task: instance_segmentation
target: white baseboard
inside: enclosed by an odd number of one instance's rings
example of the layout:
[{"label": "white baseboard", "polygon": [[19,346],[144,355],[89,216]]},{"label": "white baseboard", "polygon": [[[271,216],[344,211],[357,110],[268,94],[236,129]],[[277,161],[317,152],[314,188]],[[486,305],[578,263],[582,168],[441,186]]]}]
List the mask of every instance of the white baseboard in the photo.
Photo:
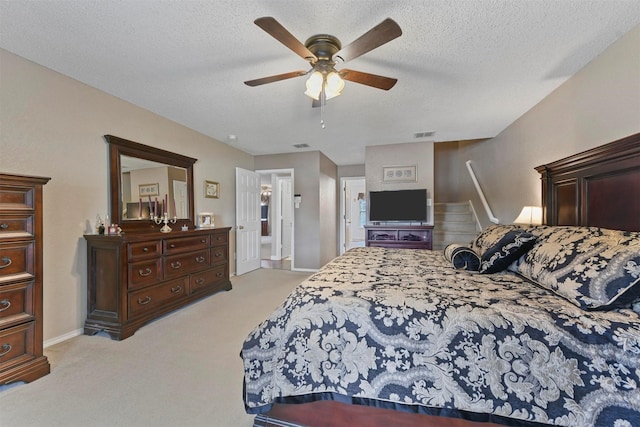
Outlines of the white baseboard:
[{"label": "white baseboard", "polygon": [[306,272],[312,272],[312,273],[320,271],[317,269],[313,269],[295,268],[291,268],[291,271]]},{"label": "white baseboard", "polygon": [[43,347],[46,348],[50,346],[54,345],[67,340],[83,334],[83,329],[79,329],[72,331],[54,338],[47,340],[43,342]]}]

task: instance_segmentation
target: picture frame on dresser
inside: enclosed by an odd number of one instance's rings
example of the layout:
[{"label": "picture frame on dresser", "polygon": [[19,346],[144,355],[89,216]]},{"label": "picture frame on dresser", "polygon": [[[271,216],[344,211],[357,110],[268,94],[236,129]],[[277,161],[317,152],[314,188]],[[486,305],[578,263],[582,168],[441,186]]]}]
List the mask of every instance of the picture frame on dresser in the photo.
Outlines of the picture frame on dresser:
[{"label": "picture frame on dresser", "polygon": [[214,217],[213,213],[209,212],[202,212],[198,214],[198,228],[211,228],[215,226],[214,223]]}]

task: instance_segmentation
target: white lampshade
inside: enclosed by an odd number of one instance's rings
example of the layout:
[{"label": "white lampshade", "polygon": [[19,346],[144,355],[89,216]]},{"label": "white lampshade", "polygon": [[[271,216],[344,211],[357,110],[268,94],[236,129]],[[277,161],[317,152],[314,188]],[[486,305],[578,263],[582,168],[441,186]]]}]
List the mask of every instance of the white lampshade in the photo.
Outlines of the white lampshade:
[{"label": "white lampshade", "polygon": [[521,211],[517,218],[514,220],[514,224],[538,225],[542,224],[542,208],[538,206],[524,206]]},{"label": "white lampshade", "polygon": [[327,100],[340,95],[345,85],[344,81],[342,79],[337,72],[331,72],[326,76],[325,93]]},{"label": "white lampshade", "polygon": [[306,95],[316,100],[319,100],[321,91],[323,87],[324,79],[322,73],[316,71],[311,74],[306,83],[306,88],[305,95]]},{"label": "white lampshade", "polygon": [[305,94],[313,99],[318,100],[320,99],[321,92],[324,88],[325,94],[325,100],[327,100],[340,95],[345,85],[344,81],[336,71],[332,71],[325,75],[322,72],[314,71],[307,80]]}]

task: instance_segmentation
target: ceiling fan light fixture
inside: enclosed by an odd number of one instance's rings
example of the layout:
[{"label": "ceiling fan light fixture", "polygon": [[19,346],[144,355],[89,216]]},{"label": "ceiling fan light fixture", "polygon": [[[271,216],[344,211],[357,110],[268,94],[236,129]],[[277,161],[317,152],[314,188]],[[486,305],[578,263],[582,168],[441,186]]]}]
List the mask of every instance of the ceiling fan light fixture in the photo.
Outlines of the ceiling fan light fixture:
[{"label": "ceiling fan light fixture", "polygon": [[335,70],[328,73],[320,71],[314,71],[307,80],[305,94],[315,100],[319,100],[323,89],[325,92],[325,101],[340,95],[345,85],[344,81]]},{"label": "ceiling fan light fixture", "polygon": [[306,89],[305,94],[315,100],[319,100],[323,85],[324,81],[324,78],[321,72],[317,71],[314,71],[307,80],[306,85]]},{"label": "ceiling fan light fixture", "polygon": [[345,85],[344,80],[340,77],[338,73],[334,71],[328,73],[326,78],[325,89],[325,94],[327,100],[340,95]]}]

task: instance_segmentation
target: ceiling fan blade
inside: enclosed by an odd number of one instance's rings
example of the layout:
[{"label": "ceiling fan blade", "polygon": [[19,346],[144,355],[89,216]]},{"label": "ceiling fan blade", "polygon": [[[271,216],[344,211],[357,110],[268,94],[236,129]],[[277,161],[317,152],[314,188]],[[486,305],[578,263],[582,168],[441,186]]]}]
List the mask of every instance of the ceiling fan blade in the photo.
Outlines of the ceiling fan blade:
[{"label": "ceiling fan blade", "polygon": [[245,81],[244,83],[249,86],[253,87],[269,83],[271,83],[296,77],[307,75],[307,71],[298,70],[300,71],[295,71],[287,73],[276,75],[266,77],[253,80]]},{"label": "ceiling fan blade", "polygon": [[313,63],[317,62],[317,57],[303,44],[297,39],[274,18],[272,17],[262,17],[255,20],[254,23],[294,52],[304,59]]},{"label": "ceiling fan blade", "polygon": [[397,79],[362,72],[348,69],[343,69],[338,72],[342,78],[346,80],[380,89],[387,90],[391,89],[396,83]]},{"label": "ceiling fan blade", "polygon": [[333,56],[333,60],[339,59],[345,62],[352,60],[390,41],[400,36],[403,33],[399,26],[394,20],[387,18],[379,24],[345,47],[344,47]]}]

